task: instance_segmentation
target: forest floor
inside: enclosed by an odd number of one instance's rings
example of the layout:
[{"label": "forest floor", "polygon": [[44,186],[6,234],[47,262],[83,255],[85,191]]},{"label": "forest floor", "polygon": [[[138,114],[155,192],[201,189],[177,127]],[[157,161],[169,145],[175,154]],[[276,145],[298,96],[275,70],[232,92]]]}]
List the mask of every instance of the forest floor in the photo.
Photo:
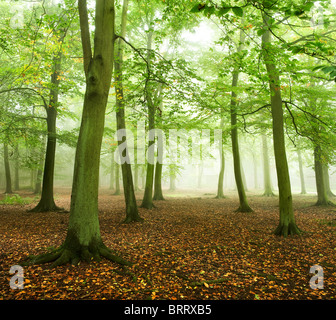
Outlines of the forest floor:
[{"label": "forest floor", "polygon": [[[24,267],[24,290],[14,290],[10,288],[10,268],[31,254],[44,253],[47,248],[60,246],[66,235],[69,213],[27,213],[37,202],[36,198],[29,203],[0,205],[0,300],[17,299],[89,300],[102,299],[130,299],[134,300],[157,299],[180,300],[184,299],[213,300],[242,299],[264,299],[268,300],[283,299],[336,299],[336,207],[315,207],[316,196],[310,195],[294,195],[295,216],[298,226],[305,232],[300,236],[293,236],[285,239],[273,235],[272,231],[277,227],[279,217],[277,197],[265,197],[249,194],[249,202],[255,211],[251,213],[237,213],[237,199],[234,192],[224,199],[214,199],[214,195],[204,192],[185,195],[180,191],[173,193],[166,192],[166,201],[155,201],[156,208],[151,210],[139,209],[141,216],[145,219],[143,223],[121,224],[125,213],[123,196],[114,196],[110,190],[102,190],[99,201],[101,233],[105,244],[116,251],[124,258],[135,264],[127,269],[106,260],[99,262],[81,263],[77,266],[65,265],[50,270],[49,264]],[[313,276],[309,269],[314,265],[322,265],[324,278],[323,289],[311,289],[310,280]],[[56,190],[56,203],[69,211],[70,201],[69,190]],[[21,199],[34,198],[30,193],[20,192]],[[142,193],[138,192],[137,197],[140,205]]]}]

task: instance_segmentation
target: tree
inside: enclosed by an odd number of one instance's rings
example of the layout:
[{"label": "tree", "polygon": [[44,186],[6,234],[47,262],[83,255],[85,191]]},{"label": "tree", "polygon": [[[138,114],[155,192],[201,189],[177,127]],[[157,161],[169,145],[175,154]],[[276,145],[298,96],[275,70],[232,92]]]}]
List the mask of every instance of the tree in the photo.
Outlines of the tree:
[{"label": "tree", "polygon": [[[125,115],[125,100],[123,86],[123,76],[122,72],[123,54],[123,40],[121,39],[116,40],[117,46],[116,45],[115,72],[116,107],[117,111],[116,110],[117,130],[123,135],[122,139],[118,139],[118,143],[119,147],[126,144],[127,146]],[[120,158],[124,160],[121,165],[123,182],[123,186],[126,205],[126,217],[124,222],[128,223],[134,221],[143,221],[143,218],[140,217],[138,211],[135,194],[130,160],[127,148],[124,148],[122,152],[120,152]],[[126,33],[126,28],[128,4],[128,0],[124,0],[123,5],[121,21],[121,31],[120,35],[124,40]]]},{"label": "tree", "polygon": [[273,133],[273,141],[277,175],[278,179],[279,197],[280,220],[278,226],[274,232],[276,235],[283,236],[293,235],[301,233],[295,222],[293,209],[291,188],[286,153],[284,135],[284,130],[283,113],[281,93],[280,89],[281,85],[279,77],[279,73],[276,67],[274,55],[274,51],[272,47],[271,32],[269,21],[270,17],[269,13],[263,13],[263,19],[265,28],[265,32],[262,36],[262,51],[264,62],[266,67],[269,80],[269,85],[271,96],[272,119]]},{"label": "tree", "polygon": [[[239,73],[239,66],[236,66],[232,74],[232,89],[230,106],[231,120],[231,129],[232,149],[234,164],[234,171],[237,189],[240,203],[239,207],[236,211],[243,212],[251,212],[253,211],[249,205],[247,199],[245,191],[245,187],[243,181],[241,163],[239,148],[238,136],[237,121],[237,95],[235,90],[238,85]],[[237,54],[241,52],[243,48],[244,39],[245,37],[243,31],[240,31],[240,36]]]},{"label": "tree", "polygon": [[102,257],[126,265],[130,263],[112,254],[111,250],[104,245],[100,233],[98,214],[98,198],[100,153],[104,128],[105,114],[113,70],[114,56],[115,24],[115,9],[113,0],[102,0],[96,1],[95,14],[95,33],[93,49],[91,46],[89,25],[86,0],[78,0],[78,6],[84,61],[84,69],[86,80],[86,89],[84,98],[82,118],[76,151],[72,192],[69,222],[65,241],[60,247],[48,253],[37,256],[31,258],[27,263],[38,263],[53,262],[52,266],[68,263],[77,264],[81,259],[89,262],[93,259],[98,260]]}]

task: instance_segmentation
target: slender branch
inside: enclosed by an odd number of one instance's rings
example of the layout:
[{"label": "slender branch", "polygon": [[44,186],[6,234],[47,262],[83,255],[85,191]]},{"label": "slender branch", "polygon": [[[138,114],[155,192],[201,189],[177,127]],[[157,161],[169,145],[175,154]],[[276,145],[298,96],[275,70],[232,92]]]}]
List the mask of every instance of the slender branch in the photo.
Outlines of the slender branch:
[{"label": "slender branch", "polygon": [[89,65],[92,58],[92,51],[90,37],[90,33],[88,20],[87,5],[86,0],[78,0],[78,8],[80,20],[81,38],[83,50],[84,62],[84,67],[85,75],[87,76]]}]

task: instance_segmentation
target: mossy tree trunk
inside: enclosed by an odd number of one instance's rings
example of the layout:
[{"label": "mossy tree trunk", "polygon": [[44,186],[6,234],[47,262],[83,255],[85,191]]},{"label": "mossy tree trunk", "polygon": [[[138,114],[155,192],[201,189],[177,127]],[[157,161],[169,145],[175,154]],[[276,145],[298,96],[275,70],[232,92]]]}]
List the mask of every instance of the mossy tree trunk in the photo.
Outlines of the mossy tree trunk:
[{"label": "mossy tree trunk", "polygon": [[40,263],[53,261],[53,266],[69,263],[75,264],[82,260],[89,262],[93,259],[98,260],[103,257],[125,265],[130,265],[127,261],[113,254],[104,244],[101,237],[98,215],[98,198],[100,154],[104,128],[105,114],[113,70],[114,54],[114,28],[115,12],[113,0],[97,0],[96,5],[94,50],[92,55],[86,0],[79,0],[78,4],[84,59],[84,67],[86,78],[86,89],[83,108],[82,118],[76,151],[69,221],[66,239],[60,247],[52,252],[31,258],[27,263]]},{"label": "mossy tree trunk", "polygon": [[279,201],[280,219],[279,224],[274,233],[277,235],[287,237],[285,236],[299,234],[301,233],[295,222],[292,199],[290,179],[286,154],[284,132],[284,126],[282,102],[280,84],[279,73],[275,66],[275,60],[271,40],[271,34],[268,23],[270,17],[264,13],[263,14],[264,26],[266,30],[262,37],[262,52],[268,75],[271,95],[272,122],[273,128],[273,141],[277,175],[279,192]]}]

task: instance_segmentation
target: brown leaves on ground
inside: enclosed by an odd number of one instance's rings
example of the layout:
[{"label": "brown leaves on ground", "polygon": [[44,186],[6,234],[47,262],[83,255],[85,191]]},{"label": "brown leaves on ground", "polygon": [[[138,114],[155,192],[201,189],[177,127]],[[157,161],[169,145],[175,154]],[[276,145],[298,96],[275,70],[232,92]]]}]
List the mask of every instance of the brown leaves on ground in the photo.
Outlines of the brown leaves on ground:
[{"label": "brown leaves on ground", "polygon": [[[318,299],[336,299],[336,229],[335,222],[336,212],[334,208],[314,207],[315,196],[294,196],[295,213],[297,224],[305,233],[301,236],[281,238],[271,234],[278,224],[277,197],[250,196],[249,201],[255,212],[250,214],[235,212],[237,201],[235,195],[219,200],[203,194],[199,197],[174,198],[166,194],[167,201],[157,201],[153,210],[139,209],[141,216],[146,220],[142,223],[120,224],[124,217],[124,201],[122,196],[114,196],[106,191],[99,198],[101,232],[105,244],[126,259],[135,263],[131,268],[125,268],[105,260],[73,266],[69,265],[51,269],[46,265],[24,267],[24,290],[12,290],[9,285],[11,275],[8,270],[28,255],[43,253],[47,248],[60,246],[65,238],[69,213],[28,213],[27,209],[33,206],[0,206],[0,231],[2,235],[0,242],[0,299],[179,299]],[[322,265],[324,273],[324,289],[310,289],[309,282],[312,276],[309,272],[312,265]],[[57,204],[68,209],[70,198],[68,194],[57,194]],[[138,197],[140,203],[141,196],[139,192]]]}]

